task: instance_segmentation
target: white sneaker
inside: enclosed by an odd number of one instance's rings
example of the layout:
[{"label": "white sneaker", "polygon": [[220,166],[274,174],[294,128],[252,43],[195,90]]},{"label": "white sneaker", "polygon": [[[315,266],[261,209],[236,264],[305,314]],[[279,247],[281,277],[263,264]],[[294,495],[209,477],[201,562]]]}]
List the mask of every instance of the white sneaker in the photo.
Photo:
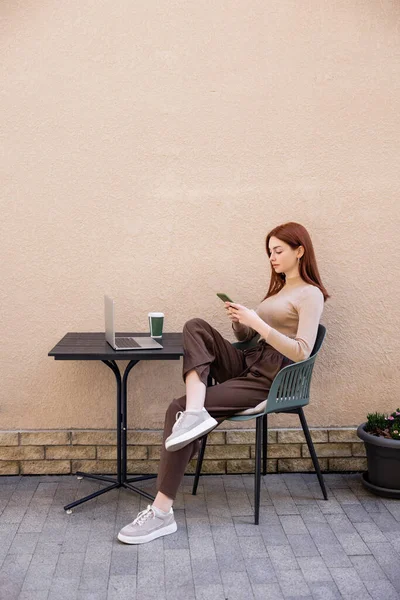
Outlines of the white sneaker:
[{"label": "white sneaker", "polygon": [[152,506],[148,505],[146,509],[138,513],[134,521],[121,529],[117,536],[120,541],[129,544],[139,544],[149,542],[159,537],[176,532],[177,526],[172,507],[166,515],[161,515],[159,511],[156,512]]},{"label": "white sneaker", "polygon": [[173,427],[171,435],[165,440],[165,448],[169,451],[176,451],[187,445],[192,441],[204,435],[213,429],[218,425],[218,421],[211,416],[207,410],[203,409],[199,411],[179,411],[176,416],[176,422]]}]

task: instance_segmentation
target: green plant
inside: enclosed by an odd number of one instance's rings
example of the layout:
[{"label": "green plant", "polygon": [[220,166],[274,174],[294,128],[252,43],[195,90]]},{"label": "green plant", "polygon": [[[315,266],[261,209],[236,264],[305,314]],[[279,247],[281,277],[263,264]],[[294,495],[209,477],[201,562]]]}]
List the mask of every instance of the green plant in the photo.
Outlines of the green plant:
[{"label": "green plant", "polygon": [[365,431],[373,435],[380,436],[393,439],[400,440],[400,408],[396,408],[398,409],[388,416],[382,413],[375,412],[367,414],[367,422],[365,427]]}]

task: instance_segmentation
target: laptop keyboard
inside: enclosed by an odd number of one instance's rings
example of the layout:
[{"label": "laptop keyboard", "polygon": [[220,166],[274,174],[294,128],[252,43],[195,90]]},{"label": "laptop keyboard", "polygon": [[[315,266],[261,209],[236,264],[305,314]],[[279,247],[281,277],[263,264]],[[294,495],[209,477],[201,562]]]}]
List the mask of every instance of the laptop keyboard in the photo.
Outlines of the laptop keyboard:
[{"label": "laptop keyboard", "polygon": [[141,347],[142,346],[133,339],[134,338],[126,337],[119,337],[115,339],[116,346],[120,348],[122,348]]}]

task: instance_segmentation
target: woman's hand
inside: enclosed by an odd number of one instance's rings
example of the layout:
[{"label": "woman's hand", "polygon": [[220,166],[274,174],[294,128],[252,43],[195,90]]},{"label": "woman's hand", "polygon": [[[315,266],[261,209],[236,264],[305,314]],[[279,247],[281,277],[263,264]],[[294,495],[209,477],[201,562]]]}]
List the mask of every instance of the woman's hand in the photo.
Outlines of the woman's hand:
[{"label": "woman's hand", "polygon": [[233,309],[230,308],[231,303],[227,301],[225,303],[224,301],[226,312],[232,323],[237,322],[235,323],[239,322],[237,317],[235,315]]},{"label": "woman's hand", "polygon": [[257,326],[260,320],[260,318],[254,309],[249,309],[242,305],[237,303],[225,302],[225,306],[228,312],[228,315],[232,322],[237,322],[243,325],[245,325],[257,330]]}]

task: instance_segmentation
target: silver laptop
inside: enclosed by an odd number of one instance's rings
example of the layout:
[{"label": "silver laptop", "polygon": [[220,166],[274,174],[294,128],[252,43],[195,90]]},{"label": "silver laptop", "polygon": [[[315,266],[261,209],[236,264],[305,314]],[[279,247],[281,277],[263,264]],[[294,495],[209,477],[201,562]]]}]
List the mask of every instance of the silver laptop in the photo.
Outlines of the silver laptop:
[{"label": "silver laptop", "polygon": [[159,349],[164,347],[162,345],[151,337],[115,337],[115,327],[114,314],[115,316],[114,300],[105,294],[104,298],[105,318],[105,334],[106,340],[114,350],[124,350],[147,349]]}]

